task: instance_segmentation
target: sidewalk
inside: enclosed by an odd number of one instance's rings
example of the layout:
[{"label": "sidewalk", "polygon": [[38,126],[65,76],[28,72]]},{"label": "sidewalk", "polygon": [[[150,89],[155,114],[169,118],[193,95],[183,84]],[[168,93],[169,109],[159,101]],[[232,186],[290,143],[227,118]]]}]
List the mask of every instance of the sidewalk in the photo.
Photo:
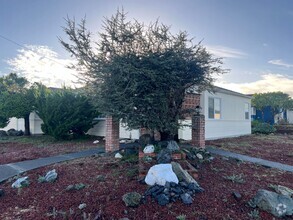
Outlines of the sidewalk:
[{"label": "sidewalk", "polygon": [[21,173],[37,168],[41,167],[60,162],[68,161],[69,160],[76,159],[93,155],[95,154],[104,153],[105,151],[103,147],[99,147],[101,148],[97,148],[83,151],[61,155],[44,158],[34,159],[36,160],[30,160],[19,162],[1,165],[0,166],[0,183],[4,181],[9,178]]},{"label": "sidewalk", "polygon": [[266,167],[274,168],[279,169],[284,171],[293,172],[293,166],[280,163],[266,160],[258,158],[248,156],[240,154],[235,153],[228,151],[215,148],[208,146],[210,147],[206,147],[207,150],[212,153],[215,154],[227,157],[229,157],[245,161],[254,163],[259,164]]}]

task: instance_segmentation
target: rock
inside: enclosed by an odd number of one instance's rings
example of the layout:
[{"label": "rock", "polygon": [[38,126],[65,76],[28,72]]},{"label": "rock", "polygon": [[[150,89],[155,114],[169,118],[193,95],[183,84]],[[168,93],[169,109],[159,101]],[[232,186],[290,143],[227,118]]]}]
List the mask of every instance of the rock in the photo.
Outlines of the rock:
[{"label": "rock", "polygon": [[169,197],[168,196],[164,194],[160,194],[160,195],[156,197],[159,205],[163,206],[168,204],[170,201]]},{"label": "rock", "polygon": [[173,172],[171,164],[157,164],[159,165],[155,165],[150,168],[146,176],[145,181],[148,185],[153,185],[157,184],[163,186],[165,185],[167,181],[169,182],[173,182],[177,184],[179,182],[177,177],[175,173]]},{"label": "rock", "polygon": [[120,159],[123,157],[119,152],[117,153],[116,153],[114,157]]},{"label": "rock", "polygon": [[153,137],[149,134],[144,134],[140,136],[139,140],[139,144],[143,147],[145,147],[147,145],[153,144]]},{"label": "rock", "polygon": [[66,191],[70,191],[75,190],[75,186],[73,185],[68,185],[66,189]]},{"label": "rock", "polygon": [[192,191],[196,193],[203,192],[204,191],[203,187],[202,189],[196,181],[196,183],[192,182],[188,184],[187,188]]},{"label": "rock", "polygon": [[22,136],[24,134],[22,130],[18,131],[14,129],[9,129],[7,132],[8,136]]},{"label": "rock", "polygon": [[242,197],[240,193],[236,191],[235,190],[232,194],[235,199],[239,201]]},{"label": "rock", "polygon": [[104,182],[105,180],[105,176],[103,175],[97,175],[96,178],[96,180],[100,182]]},{"label": "rock", "polygon": [[182,194],[181,193],[180,197],[183,203],[186,204],[192,204],[193,200],[190,194],[186,193]]},{"label": "rock", "polygon": [[92,143],[94,144],[98,144],[99,142],[99,140],[96,140]]},{"label": "rock", "polygon": [[86,203],[83,203],[81,204],[77,207],[81,210],[85,208],[86,208],[87,204],[86,206]]},{"label": "rock", "polygon": [[122,199],[125,203],[126,206],[131,207],[137,207],[140,203],[142,197],[139,193],[135,192],[129,192],[131,193],[127,193],[123,195]]},{"label": "rock", "polygon": [[0,198],[4,196],[5,194],[4,190],[2,189],[0,189]]},{"label": "rock", "polygon": [[8,136],[7,132],[3,130],[0,130],[0,137],[4,137]]},{"label": "rock", "polygon": [[157,158],[157,163],[159,164],[163,164],[170,163],[172,159],[171,152],[167,149],[163,149],[158,153]]},{"label": "rock", "polygon": [[180,181],[185,181],[187,183],[196,183],[198,185],[197,183],[191,175],[185,170],[184,171],[182,167],[181,166],[181,165],[176,162],[171,162],[173,171],[174,171]]},{"label": "rock", "polygon": [[25,177],[23,177],[18,179],[12,184],[12,188],[21,188],[29,185],[29,181],[27,176]]},{"label": "rock", "polygon": [[55,169],[52,170],[48,172],[47,173],[44,178],[45,181],[48,182],[54,182],[57,178],[58,175],[57,174]]},{"label": "rock", "polygon": [[203,160],[203,158],[202,154],[198,153],[197,152],[196,156],[198,159]]},{"label": "rock", "polygon": [[143,151],[145,153],[154,153],[155,147],[154,149],[154,145],[149,145],[145,146],[145,147]]},{"label": "rock", "polygon": [[289,188],[284,186],[278,185],[275,189],[277,193],[291,197],[292,197],[293,194],[293,190]]},{"label": "rock", "polygon": [[277,194],[277,193],[262,189],[259,189],[256,195],[249,203],[252,207],[257,207],[270,213],[277,217],[282,217],[286,215],[292,215],[293,213],[293,201],[291,197],[283,195]]},{"label": "rock", "polygon": [[179,147],[176,141],[169,141],[167,147],[167,149],[171,151],[172,152],[180,150],[179,149]]}]

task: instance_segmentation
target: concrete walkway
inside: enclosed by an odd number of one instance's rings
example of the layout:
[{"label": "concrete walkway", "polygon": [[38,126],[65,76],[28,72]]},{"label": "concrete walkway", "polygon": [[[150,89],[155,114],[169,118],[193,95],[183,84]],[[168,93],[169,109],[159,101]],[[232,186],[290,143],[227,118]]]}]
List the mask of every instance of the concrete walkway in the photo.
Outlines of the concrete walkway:
[{"label": "concrete walkway", "polygon": [[245,161],[254,163],[259,164],[266,167],[274,168],[279,169],[284,171],[293,172],[293,166],[288,165],[276,162],[266,160],[258,158],[248,156],[231,152],[228,151],[215,148],[208,146],[210,147],[206,147],[207,150],[213,154],[221,155],[222,156],[229,157]]},{"label": "concrete walkway", "polygon": [[37,168],[49,165],[60,162],[68,161],[69,160],[76,159],[89,156],[100,153],[104,153],[105,151],[103,147],[99,147],[101,148],[97,148],[83,151],[79,152],[55,156],[45,158],[41,158],[33,160],[29,160],[20,162],[12,163],[8,164],[0,165],[0,183],[8,179],[9,178],[21,173]]}]

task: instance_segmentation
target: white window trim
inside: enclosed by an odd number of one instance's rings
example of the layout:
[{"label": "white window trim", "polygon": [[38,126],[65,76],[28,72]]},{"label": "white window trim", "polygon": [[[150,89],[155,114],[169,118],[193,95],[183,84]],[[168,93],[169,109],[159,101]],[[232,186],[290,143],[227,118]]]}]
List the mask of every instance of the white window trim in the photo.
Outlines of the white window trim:
[{"label": "white window trim", "polygon": [[[244,105],[244,119],[246,120],[250,120],[251,116],[251,107],[249,103],[247,102],[245,102]],[[246,111],[245,107],[246,103],[248,106],[248,118],[246,118]]]},{"label": "white window trim", "polygon": [[[211,120],[222,120],[222,98],[210,96],[208,96],[208,105],[207,103],[208,109],[208,110],[207,114],[208,112],[207,116],[208,114],[208,119]],[[220,118],[210,118],[209,115],[209,100],[211,97],[214,101],[214,99],[219,99],[220,105]],[[215,108],[214,110],[214,116],[215,114]]]}]

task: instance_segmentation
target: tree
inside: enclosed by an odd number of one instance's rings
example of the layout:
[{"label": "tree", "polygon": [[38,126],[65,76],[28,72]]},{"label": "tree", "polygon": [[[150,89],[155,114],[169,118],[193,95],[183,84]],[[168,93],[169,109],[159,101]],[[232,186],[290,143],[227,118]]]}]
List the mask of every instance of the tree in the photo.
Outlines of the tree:
[{"label": "tree", "polygon": [[64,29],[70,40],[71,44],[59,39],[63,45],[79,62],[71,67],[79,71],[81,80],[85,82],[99,108],[104,114],[111,115],[126,122],[130,128],[138,128],[142,127],[159,131],[163,137],[172,139],[180,126],[178,120],[183,114],[182,105],[186,91],[196,85],[201,89],[211,87],[213,80],[213,74],[225,72],[221,68],[221,59],[215,58],[199,43],[194,45],[193,39],[189,39],[187,32],[180,32],[175,35],[170,32],[170,27],[156,22],[147,26],[136,21],[126,21],[126,13],[118,10],[115,16],[104,19],[103,32],[99,34],[100,40],[92,43],[92,35],[86,28],[84,19],[77,27],[74,20],[67,19],[67,25]]},{"label": "tree", "polygon": [[251,102],[254,107],[262,112],[262,115],[264,115],[265,108],[269,107],[273,116],[274,116],[279,113],[286,111],[284,110],[289,110],[293,109],[293,100],[288,94],[281,92],[270,92],[266,93],[258,93],[254,94]]},{"label": "tree", "polygon": [[[11,73],[8,75],[0,78],[0,117],[5,121],[1,125],[3,127],[7,125],[7,119],[13,117],[20,118],[24,118],[25,125],[25,129],[24,134],[26,135],[30,135],[30,131],[29,116],[32,111],[33,111],[34,107],[34,100],[35,102],[34,96],[33,89],[29,87],[29,82],[23,77],[19,77],[16,73]],[[6,119],[6,124],[5,122]]]},{"label": "tree", "polygon": [[34,91],[36,91],[36,111],[39,116],[43,121],[43,124],[41,125],[42,131],[46,134],[50,135],[57,139],[66,139],[83,135],[94,125],[93,120],[98,114],[95,108],[89,101],[89,99],[82,95],[78,92],[73,90],[64,88],[55,90],[55,91],[47,89],[44,85],[38,85],[38,88]]}]

